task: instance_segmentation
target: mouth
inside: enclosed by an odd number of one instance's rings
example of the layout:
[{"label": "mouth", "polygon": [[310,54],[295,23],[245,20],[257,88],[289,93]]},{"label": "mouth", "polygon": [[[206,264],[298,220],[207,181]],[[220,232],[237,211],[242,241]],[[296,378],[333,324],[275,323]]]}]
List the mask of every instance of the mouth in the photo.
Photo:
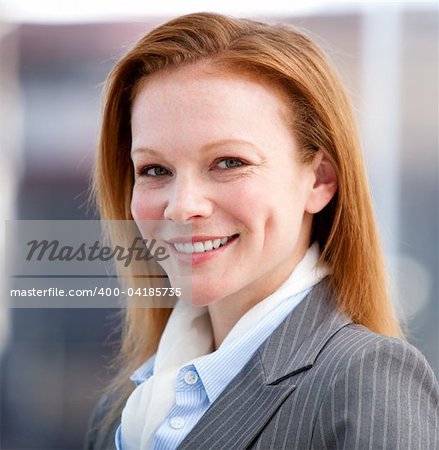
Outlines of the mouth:
[{"label": "mouth", "polygon": [[177,252],[187,254],[196,254],[214,251],[228,244],[234,240],[238,238],[239,234],[234,234],[234,235],[222,237],[218,237],[210,239],[204,239],[192,238],[191,242],[170,242],[174,247]]}]

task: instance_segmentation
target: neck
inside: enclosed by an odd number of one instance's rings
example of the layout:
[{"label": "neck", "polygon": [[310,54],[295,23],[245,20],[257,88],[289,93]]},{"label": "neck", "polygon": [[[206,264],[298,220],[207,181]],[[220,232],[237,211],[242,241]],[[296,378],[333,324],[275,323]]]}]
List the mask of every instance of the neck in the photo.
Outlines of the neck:
[{"label": "neck", "polygon": [[271,271],[254,282],[251,286],[247,286],[234,294],[223,298],[208,306],[214,340],[215,349],[218,349],[221,344],[230,331],[243,315],[247,313],[251,308],[277,290],[287,279],[297,265],[305,255],[307,249],[306,247],[301,251],[295,257],[282,263]]}]

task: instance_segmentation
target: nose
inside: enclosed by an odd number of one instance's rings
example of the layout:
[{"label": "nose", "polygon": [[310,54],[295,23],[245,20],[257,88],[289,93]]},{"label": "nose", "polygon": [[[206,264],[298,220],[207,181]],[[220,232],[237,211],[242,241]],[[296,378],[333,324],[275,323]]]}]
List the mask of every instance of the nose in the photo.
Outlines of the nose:
[{"label": "nose", "polygon": [[169,194],[164,211],[164,219],[181,222],[189,222],[195,219],[206,218],[212,214],[213,208],[212,202],[209,198],[207,186],[200,180],[197,180],[190,176],[179,176],[177,175],[170,187]]}]

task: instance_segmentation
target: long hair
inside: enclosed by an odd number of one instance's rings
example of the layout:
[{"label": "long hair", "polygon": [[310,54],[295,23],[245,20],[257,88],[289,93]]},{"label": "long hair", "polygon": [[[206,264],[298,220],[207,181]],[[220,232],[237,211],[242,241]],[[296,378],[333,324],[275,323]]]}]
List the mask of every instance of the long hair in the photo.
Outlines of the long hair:
[{"label": "long hair", "polygon": [[[158,27],[139,40],[118,62],[108,77],[99,147],[94,174],[94,191],[102,219],[131,220],[130,204],[133,185],[133,170],[130,158],[131,136],[130,119],[132,103],[142,81],[153,73],[179,65],[204,60],[221,70],[252,75],[275,84],[287,94],[290,102],[290,126],[303,162],[309,162],[319,149],[323,149],[332,163],[338,179],[338,191],[329,204],[313,218],[312,240],[317,240],[322,251],[321,260],[329,264],[333,271],[329,279],[340,309],[350,315],[354,322],[362,324],[375,332],[391,336],[402,336],[401,331],[389,298],[382,254],[352,108],[341,82],[319,47],[306,35],[289,26],[268,24],[207,13],[196,13],[176,18]],[[125,311],[123,335],[119,362],[120,370],[112,386],[112,390],[119,392],[120,406],[128,394],[122,392],[132,371],[154,353],[170,313],[169,309],[132,308]]]}]

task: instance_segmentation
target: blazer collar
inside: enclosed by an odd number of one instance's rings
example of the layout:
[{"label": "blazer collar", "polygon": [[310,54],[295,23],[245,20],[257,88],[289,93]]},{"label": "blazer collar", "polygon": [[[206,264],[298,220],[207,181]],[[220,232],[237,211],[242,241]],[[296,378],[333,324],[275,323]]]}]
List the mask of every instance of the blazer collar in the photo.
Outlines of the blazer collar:
[{"label": "blazer collar", "polygon": [[[220,396],[212,405],[180,445],[179,449],[208,448],[245,448],[254,439],[276,411],[296,387],[293,383],[281,383],[285,380],[304,370],[310,369],[327,341],[339,330],[351,322],[348,316],[339,312],[326,282],[324,281],[314,287],[312,291],[282,323],[253,356],[241,372],[237,375]],[[257,413],[252,413],[255,409],[255,404],[258,404]]]},{"label": "blazer collar", "polygon": [[298,373],[311,367],[324,346],[331,337],[347,324],[351,323],[351,319],[345,314],[339,311],[326,281],[321,281],[309,294],[275,331],[259,350],[266,377],[267,384],[275,384],[286,378]]}]

